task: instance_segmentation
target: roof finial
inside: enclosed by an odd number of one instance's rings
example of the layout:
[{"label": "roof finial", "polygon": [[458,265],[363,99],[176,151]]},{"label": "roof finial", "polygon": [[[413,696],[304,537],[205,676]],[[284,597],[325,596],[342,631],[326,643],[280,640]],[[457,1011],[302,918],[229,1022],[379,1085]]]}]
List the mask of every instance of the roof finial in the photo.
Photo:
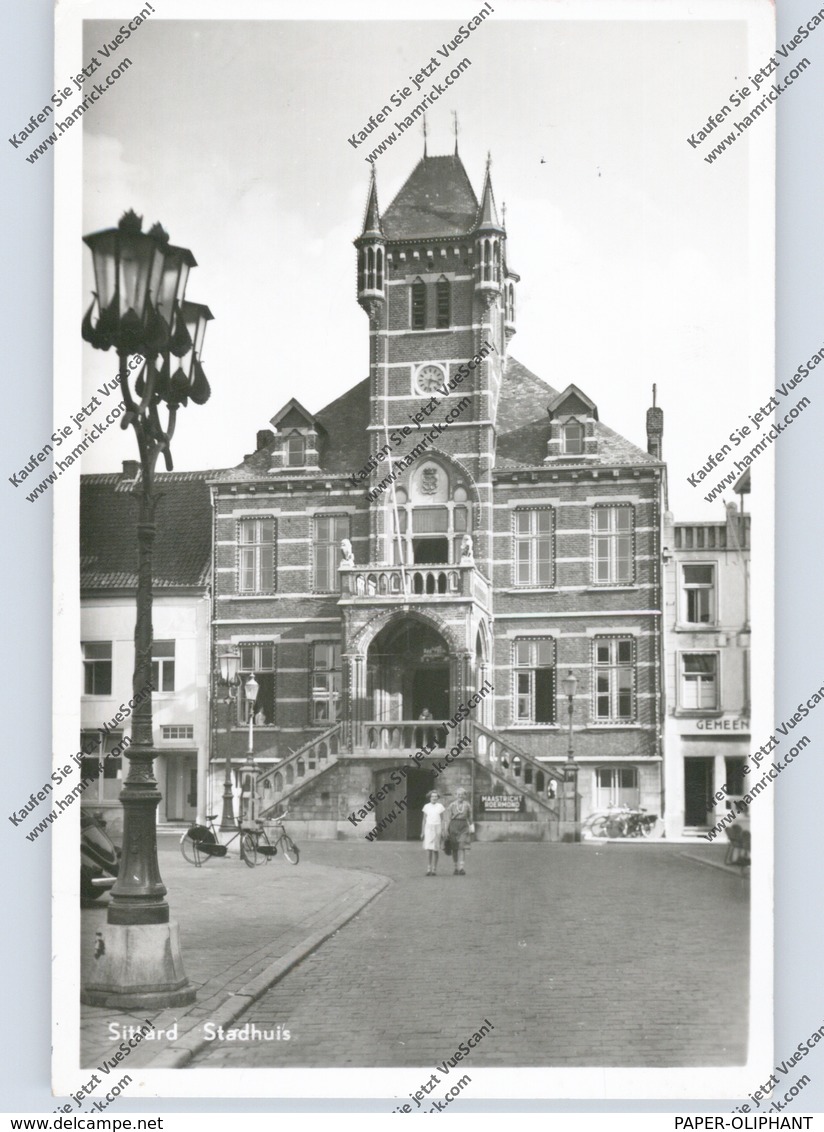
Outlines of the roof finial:
[{"label": "roof finial", "polygon": [[656,407],[656,401],[657,385],[653,382],[652,389],[652,401],[653,407]]},{"label": "roof finial", "polygon": [[424,112],[423,119],[423,126],[424,148],[424,160],[427,156],[427,132],[426,115]]},{"label": "roof finial", "polygon": [[454,137],[454,153],[457,157],[459,151],[458,146],[459,128],[458,115],[457,111],[453,111]]},{"label": "roof finial", "polygon": [[490,171],[492,158],[491,157],[491,149],[487,154],[487,158],[486,169],[488,173],[489,169]]},{"label": "roof finial", "polygon": [[502,203],[502,227],[505,228],[506,224],[506,203],[504,200]]}]

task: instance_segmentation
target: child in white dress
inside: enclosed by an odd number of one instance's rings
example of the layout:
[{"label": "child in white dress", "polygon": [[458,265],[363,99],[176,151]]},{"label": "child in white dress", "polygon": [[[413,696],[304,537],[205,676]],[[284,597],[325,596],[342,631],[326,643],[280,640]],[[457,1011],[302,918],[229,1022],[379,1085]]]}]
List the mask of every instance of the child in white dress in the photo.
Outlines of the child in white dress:
[{"label": "child in white dress", "polygon": [[442,816],[445,812],[445,807],[440,803],[437,791],[433,791],[428,794],[429,802],[423,807],[424,821],[421,837],[423,847],[428,853],[427,877],[436,875],[438,856],[442,841]]}]

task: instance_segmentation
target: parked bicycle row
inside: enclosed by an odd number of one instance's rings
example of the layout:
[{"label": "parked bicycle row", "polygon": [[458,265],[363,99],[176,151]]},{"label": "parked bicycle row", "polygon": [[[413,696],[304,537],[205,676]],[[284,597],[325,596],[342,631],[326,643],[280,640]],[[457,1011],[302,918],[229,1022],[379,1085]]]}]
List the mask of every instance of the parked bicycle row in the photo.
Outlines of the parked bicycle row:
[{"label": "parked bicycle row", "polygon": [[582,826],[582,836],[592,838],[624,838],[639,837],[643,838],[651,836],[658,822],[658,814],[649,813],[643,808],[635,809],[627,807],[614,807],[604,812],[594,814],[585,820]]},{"label": "parked bicycle row", "polygon": [[288,811],[268,824],[261,819],[241,824],[233,830],[223,831],[232,834],[223,841],[214,823],[217,815],[207,815],[207,825],[193,824],[181,837],[180,846],[183,857],[190,863],[200,867],[209,860],[232,857],[228,847],[238,840],[240,859],[250,868],[267,863],[279,853],[290,864],[297,865],[299,861],[299,849],[286,831],[282,820],[288,815]]}]

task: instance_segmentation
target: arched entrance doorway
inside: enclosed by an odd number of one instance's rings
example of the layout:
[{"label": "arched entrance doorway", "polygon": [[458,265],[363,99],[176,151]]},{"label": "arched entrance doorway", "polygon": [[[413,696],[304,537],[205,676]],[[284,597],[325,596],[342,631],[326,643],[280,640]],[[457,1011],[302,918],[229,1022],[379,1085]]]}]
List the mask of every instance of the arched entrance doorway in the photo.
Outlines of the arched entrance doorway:
[{"label": "arched entrance doorway", "polygon": [[423,822],[422,810],[430,790],[436,788],[436,777],[434,771],[426,768],[410,768],[407,763],[399,767],[383,768],[374,772],[374,788],[376,792],[389,785],[393,788],[379,801],[375,809],[376,839],[384,841],[416,840],[420,838]]},{"label": "arched entrance doorway", "polygon": [[375,721],[412,721],[424,718],[445,720],[450,718],[450,674],[448,645],[442,636],[432,627],[412,617],[383,627],[368,647],[367,657],[367,698],[371,708],[371,719]]}]

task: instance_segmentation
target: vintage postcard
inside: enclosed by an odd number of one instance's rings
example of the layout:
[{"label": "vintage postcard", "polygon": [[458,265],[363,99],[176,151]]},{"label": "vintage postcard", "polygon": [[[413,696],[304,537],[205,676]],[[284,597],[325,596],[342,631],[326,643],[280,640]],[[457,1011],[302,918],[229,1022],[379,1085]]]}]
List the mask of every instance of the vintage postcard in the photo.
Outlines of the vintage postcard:
[{"label": "vintage postcard", "polygon": [[821,12],[784,43],[767,1],[630,3],[205,4],[60,3],[54,92],[16,132],[19,161],[56,163],[56,384],[54,432],[20,462],[15,490],[55,512],[54,772],[14,812],[21,842],[54,839],[54,1092],[59,1112],[93,1113],[142,1097],[359,1097],[385,1100],[387,1112],[440,1112],[461,1101],[511,1097],[707,1101],[764,1113],[799,1074],[776,1074],[772,1035],[772,814],[774,785],[808,746],[803,721],[824,697],[814,678],[795,716],[773,718],[773,458],[810,403],[802,380],[824,352],[786,379],[773,373],[775,108],[805,76]]}]

